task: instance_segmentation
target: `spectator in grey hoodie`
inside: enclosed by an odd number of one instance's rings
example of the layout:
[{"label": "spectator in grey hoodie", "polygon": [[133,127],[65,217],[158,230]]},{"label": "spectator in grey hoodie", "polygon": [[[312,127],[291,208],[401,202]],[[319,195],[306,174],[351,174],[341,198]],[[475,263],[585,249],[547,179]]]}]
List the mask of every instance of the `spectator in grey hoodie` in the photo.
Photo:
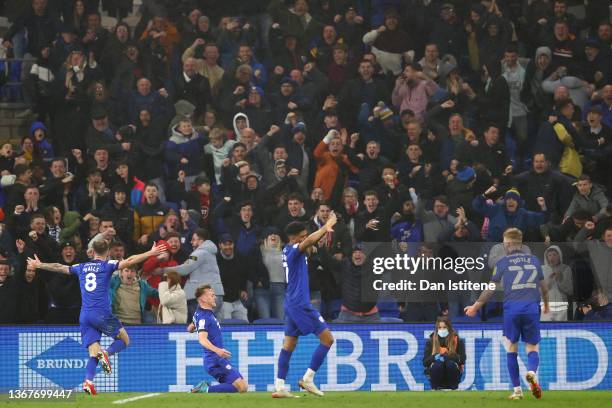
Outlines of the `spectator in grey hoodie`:
[{"label": "spectator in grey hoodie", "polygon": [[550,313],[540,315],[542,321],[567,321],[568,300],[573,295],[573,284],[572,271],[570,267],[563,263],[563,255],[561,249],[557,246],[553,245],[546,249],[544,253],[544,264],[542,268],[545,283],[549,292],[549,301]]},{"label": "spectator in grey hoodie", "polygon": [[214,312],[218,315],[222,310],[224,291],[216,258],[217,251],[217,247],[209,238],[209,232],[204,229],[197,229],[193,234],[191,242],[194,250],[182,265],[162,268],[162,274],[171,271],[176,271],[182,276],[187,276],[189,277],[184,287],[187,299],[188,311],[188,318],[192,317],[197,307],[197,301],[195,297],[195,292],[198,287],[203,284],[210,284],[213,288],[217,297],[217,306]]}]

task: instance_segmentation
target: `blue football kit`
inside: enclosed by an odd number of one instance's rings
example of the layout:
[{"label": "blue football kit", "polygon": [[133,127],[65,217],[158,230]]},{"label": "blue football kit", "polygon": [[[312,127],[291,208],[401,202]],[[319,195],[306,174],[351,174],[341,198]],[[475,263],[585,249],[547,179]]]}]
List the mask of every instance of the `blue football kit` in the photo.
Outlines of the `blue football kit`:
[{"label": "blue football kit", "polygon": [[299,250],[299,244],[289,244],[284,247],[282,256],[283,266],[285,271],[287,284],[284,306],[285,312],[285,335],[295,337],[306,335],[313,333],[317,336],[327,328],[327,324],[320,314],[312,305],[310,301],[309,276],[306,254]]},{"label": "blue football kit", "polygon": [[79,321],[80,322],[81,338],[82,344],[86,347],[96,342],[100,341],[102,333],[114,339],[117,337],[122,326],[121,322],[112,313],[109,297],[109,290],[111,277],[113,273],[118,267],[120,261],[114,260],[105,261],[99,260],[93,260],[93,261],[80,264],[74,265],[69,268],[70,273],[77,275],[79,279],[82,303]]},{"label": "blue football kit", "polygon": [[498,283],[502,282],[504,293],[504,336],[514,344],[521,339],[525,342],[531,344],[538,344],[540,340],[540,282],[543,278],[542,268],[537,256],[516,252],[502,258],[497,262],[491,281]]},{"label": "blue football kit", "polygon": [[[228,360],[220,357],[211,350],[204,348],[204,365],[207,372],[221,384],[231,384],[238,379],[243,378],[239,371],[232,366]],[[220,325],[212,310],[202,308],[198,306],[193,316],[193,322],[197,332],[207,332],[209,341],[216,347],[223,349],[223,339]]]}]

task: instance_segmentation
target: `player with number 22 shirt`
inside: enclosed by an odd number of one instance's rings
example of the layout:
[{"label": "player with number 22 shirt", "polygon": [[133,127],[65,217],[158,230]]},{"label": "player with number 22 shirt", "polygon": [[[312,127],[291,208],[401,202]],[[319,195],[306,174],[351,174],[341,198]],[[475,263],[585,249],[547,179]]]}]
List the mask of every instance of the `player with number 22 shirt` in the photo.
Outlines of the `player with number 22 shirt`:
[{"label": "player with number 22 shirt", "polygon": [[[125,349],[129,343],[129,338],[120,321],[113,315],[108,295],[109,291],[110,279],[114,271],[145,261],[149,257],[158,255],[166,251],[166,247],[162,245],[154,245],[148,252],[132,256],[122,261],[108,260],[109,246],[105,240],[93,242],[94,257],[92,261],[71,266],[55,263],[42,263],[35,254],[33,258],[28,258],[28,267],[66,274],[74,274],[78,276],[81,290],[82,304],[79,318],[82,344],[88,349],[90,357],[86,366],[86,377],[82,388],[88,394],[93,395],[97,393],[94,386],[93,380],[98,363],[101,363],[105,373],[110,374],[112,370],[109,357]],[[100,345],[101,333],[115,339],[107,350],[103,350]]]},{"label": "player with number 22 shirt", "polygon": [[[508,398],[512,400],[518,400],[523,398],[520,382],[518,359],[518,340],[524,341],[528,360],[528,371],[525,378],[530,387],[533,395],[539,400],[542,395],[542,390],[537,380],[536,374],[539,364],[540,320],[540,291],[544,302],[544,314],[549,313],[548,291],[543,279],[542,267],[537,257],[530,254],[523,253],[522,232],[516,228],[508,228],[503,235],[503,244],[507,255],[500,259],[496,264],[491,281],[496,284],[502,283],[504,290],[503,333],[506,343],[508,372],[514,388],[513,392]],[[474,317],[479,309],[490,299],[495,290],[485,290],[473,305],[465,308],[466,316]]]}]

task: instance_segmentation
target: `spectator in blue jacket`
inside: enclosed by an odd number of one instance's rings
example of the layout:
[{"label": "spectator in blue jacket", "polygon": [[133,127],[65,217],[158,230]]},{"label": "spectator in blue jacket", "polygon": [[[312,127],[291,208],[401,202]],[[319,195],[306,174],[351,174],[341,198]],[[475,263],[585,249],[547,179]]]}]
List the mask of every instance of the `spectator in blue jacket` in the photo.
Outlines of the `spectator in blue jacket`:
[{"label": "spectator in blue jacket", "polygon": [[116,275],[111,278],[109,294],[113,312],[120,320],[123,323],[133,324],[152,323],[156,322],[154,315],[149,315],[146,311],[146,301],[148,296],[158,296],[158,290],[153,288],[144,280],[138,278],[137,271],[135,266],[130,266],[123,269]]},{"label": "spectator in blue jacket", "polygon": [[519,191],[515,189],[510,189],[505,193],[503,203],[486,204],[487,196],[497,192],[496,186],[492,186],[484,193],[474,198],[472,205],[475,211],[489,218],[487,241],[492,242],[501,242],[503,237],[503,232],[510,227],[515,227],[521,230],[525,235],[532,228],[536,228],[547,221],[548,215],[544,197],[538,197],[537,200],[542,212],[530,211],[522,208],[522,202]]},{"label": "spectator in blue jacket", "polygon": [[44,162],[49,162],[55,157],[54,150],[51,144],[47,138],[48,130],[42,122],[36,121],[31,124],[30,130],[30,135],[34,142],[35,149],[38,154]]},{"label": "spectator in blue jacket", "polygon": [[230,204],[230,197],[225,197],[215,209],[212,215],[212,219],[216,220],[216,229],[219,236],[225,233],[229,233],[234,240],[235,248],[236,253],[242,256],[253,256],[252,252],[257,249],[259,237],[261,232],[261,227],[253,222],[253,213],[254,203],[251,201],[243,201],[238,206],[238,214],[232,214],[232,208]]}]

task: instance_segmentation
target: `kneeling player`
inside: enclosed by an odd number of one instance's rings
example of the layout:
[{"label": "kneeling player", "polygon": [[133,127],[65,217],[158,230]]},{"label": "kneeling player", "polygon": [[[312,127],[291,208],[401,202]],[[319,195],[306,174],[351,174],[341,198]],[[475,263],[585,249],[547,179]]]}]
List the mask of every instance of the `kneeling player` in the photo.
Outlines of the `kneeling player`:
[{"label": "kneeling player", "polygon": [[195,295],[198,305],[189,328],[189,332],[198,331],[198,341],[204,349],[204,365],[208,374],[216,379],[220,384],[211,386],[207,381],[202,381],[192,388],[191,393],[233,393],[238,392],[242,393],[248,391],[248,385],[240,373],[228,361],[232,354],[223,348],[223,340],[220,325],[213,311],[216,306],[216,294],[210,285],[201,285],[196,291]]},{"label": "kneeling player", "polygon": [[[528,371],[526,379],[534,396],[539,399],[542,395],[542,390],[537,381],[536,374],[539,362],[540,320],[540,290],[544,303],[544,314],[549,313],[548,296],[548,291],[543,279],[543,274],[540,262],[536,256],[522,253],[522,232],[516,228],[510,228],[503,233],[503,243],[508,255],[499,260],[495,267],[491,281],[495,283],[503,282],[504,293],[503,332],[506,342],[508,371],[515,390],[508,398],[514,400],[523,398],[520,380],[518,361],[518,343],[521,338],[525,342],[528,359]],[[494,290],[486,290],[472,306],[466,307],[465,311],[467,316],[474,317],[478,311],[490,298],[494,294]]]}]

